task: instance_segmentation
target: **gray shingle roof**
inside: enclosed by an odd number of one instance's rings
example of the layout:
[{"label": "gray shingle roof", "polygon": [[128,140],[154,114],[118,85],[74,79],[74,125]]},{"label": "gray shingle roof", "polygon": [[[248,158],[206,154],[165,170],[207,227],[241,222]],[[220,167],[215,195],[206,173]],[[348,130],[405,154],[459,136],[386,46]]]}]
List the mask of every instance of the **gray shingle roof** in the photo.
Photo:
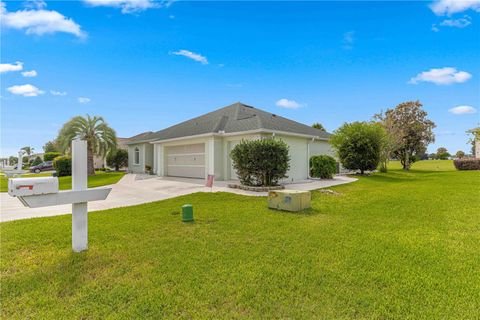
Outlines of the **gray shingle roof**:
[{"label": "gray shingle roof", "polygon": [[292,120],[246,105],[239,102],[186,121],[156,132],[148,132],[129,138],[129,144],[148,141],[163,140],[204,134],[224,132],[225,133],[240,133],[246,131],[257,130],[280,131],[298,134],[302,134],[322,138],[328,138],[330,134]]}]

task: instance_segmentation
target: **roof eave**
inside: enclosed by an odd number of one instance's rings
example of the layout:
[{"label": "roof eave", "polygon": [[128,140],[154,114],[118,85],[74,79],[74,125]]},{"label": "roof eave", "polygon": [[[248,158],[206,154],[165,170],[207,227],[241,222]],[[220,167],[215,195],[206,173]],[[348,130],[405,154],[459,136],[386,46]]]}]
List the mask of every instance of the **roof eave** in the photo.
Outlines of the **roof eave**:
[{"label": "roof eave", "polygon": [[157,139],[159,140],[152,139],[148,140],[129,143],[127,144],[146,143],[157,144],[183,140],[195,138],[202,138],[214,136],[229,136],[249,134],[263,133],[276,134],[299,137],[318,140],[326,141],[330,140],[328,138],[322,137],[315,135],[303,134],[277,130],[263,129],[256,129],[254,130],[242,131],[225,133],[221,133],[213,132],[195,135],[186,136],[174,138],[166,139]]}]

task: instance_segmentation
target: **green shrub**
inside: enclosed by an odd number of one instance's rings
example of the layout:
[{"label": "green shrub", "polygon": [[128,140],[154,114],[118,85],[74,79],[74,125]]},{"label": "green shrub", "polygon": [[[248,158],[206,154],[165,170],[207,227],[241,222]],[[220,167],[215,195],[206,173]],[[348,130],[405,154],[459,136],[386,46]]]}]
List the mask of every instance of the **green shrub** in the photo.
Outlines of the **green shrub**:
[{"label": "green shrub", "polygon": [[44,161],[53,161],[56,157],[61,156],[61,153],[59,152],[48,152],[44,154]]},{"label": "green shrub", "polygon": [[56,157],[53,161],[53,166],[57,173],[57,176],[61,177],[62,176],[70,176],[72,173],[72,162],[70,157],[68,156],[58,156],[60,157]]},{"label": "green shrub", "polygon": [[460,159],[455,159],[454,161],[454,165],[457,170],[480,170],[480,159],[468,158],[464,158]]},{"label": "green shrub", "polygon": [[334,158],[330,156],[326,155],[317,155],[310,158],[310,176],[312,177],[324,179],[332,179],[334,175],[337,171],[337,164]]},{"label": "green shrub", "polygon": [[336,130],[330,139],[331,145],[336,149],[339,160],[346,169],[353,170],[360,170],[361,175],[367,170],[375,170],[379,164],[382,148],[384,147],[385,131],[380,124],[368,122],[354,122],[352,123],[346,123]]},{"label": "green shrub", "polygon": [[36,166],[42,163],[43,162],[41,158],[38,156],[34,159],[34,160],[31,165],[34,166]]},{"label": "green shrub", "polygon": [[117,172],[120,168],[129,166],[128,165],[128,151],[123,149],[116,149],[115,151],[109,152],[109,153],[106,159],[108,167],[113,167]]},{"label": "green shrub", "polygon": [[250,186],[270,186],[277,185],[279,180],[283,178],[287,178],[286,173],[288,171],[290,158],[287,144],[281,140],[275,139],[261,139],[259,140],[243,140],[231,151],[230,155],[233,162],[233,166],[242,184]]}]

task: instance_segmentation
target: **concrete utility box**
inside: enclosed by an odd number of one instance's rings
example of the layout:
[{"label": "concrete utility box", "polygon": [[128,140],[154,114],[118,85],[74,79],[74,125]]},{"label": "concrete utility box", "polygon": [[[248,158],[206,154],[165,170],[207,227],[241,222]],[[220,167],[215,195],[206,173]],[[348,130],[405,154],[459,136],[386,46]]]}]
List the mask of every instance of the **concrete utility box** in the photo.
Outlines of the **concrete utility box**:
[{"label": "concrete utility box", "polygon": [[289,190],[278,190],[276,191],[270,191],[268,195],[268,204],[269,208],[288,211],[300,211],[311,207],[311,194],[309,191]]},{"label": "concrete utility box", "polygon": [[8,192],[10,196],[18,197],[38,195],[58,193],[59,189],[59,185],[58,178],[54,177],[39,177],[35,178],[12,178],[8,180]]}]

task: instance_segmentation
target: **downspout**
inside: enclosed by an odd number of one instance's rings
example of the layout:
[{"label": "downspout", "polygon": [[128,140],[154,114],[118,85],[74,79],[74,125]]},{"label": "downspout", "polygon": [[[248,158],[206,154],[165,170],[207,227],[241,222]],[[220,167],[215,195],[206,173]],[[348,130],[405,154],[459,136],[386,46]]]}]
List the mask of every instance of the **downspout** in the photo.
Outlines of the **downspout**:
[{"label": "downspout", "polygon": [[315,139],[313,136],[312,140],[307,143],[307,175],[308,179],[311,179],[310,172],[310,143],[312,143],[316,140]]}]

